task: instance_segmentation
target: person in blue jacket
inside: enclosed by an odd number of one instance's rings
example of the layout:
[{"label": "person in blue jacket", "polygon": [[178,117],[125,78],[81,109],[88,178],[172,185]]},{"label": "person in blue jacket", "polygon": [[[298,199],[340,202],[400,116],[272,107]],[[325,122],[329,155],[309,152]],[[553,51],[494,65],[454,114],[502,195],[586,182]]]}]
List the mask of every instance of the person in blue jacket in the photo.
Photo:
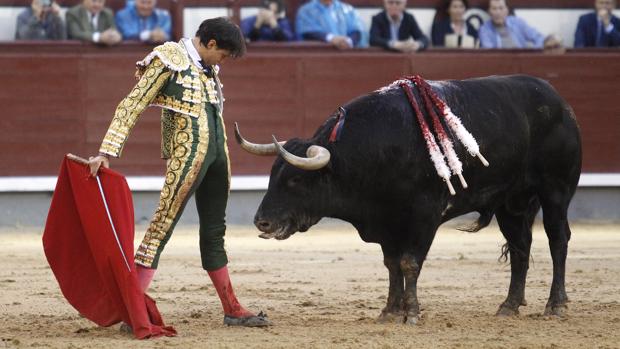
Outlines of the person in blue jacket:
[{"label": "person in blue jacket", "polygon": [[352,6],[339,0],[311,0],[299,8],[296,18],[296,32],[298,40],[313,40],[327,42],[339,49],[347,49],[365,46],[364,37],[365,32],[361,21],[358,14]]},{"label": "person in blue jacket", "polygon": [[144,42],[157,43],[162,43],[171,39],[171,17],[168,11],[164,9],[156,8],[156,0],[136,0],[128,3],[127,6],[116,14],[116,24],[124,40],[139,40]]},{"label": "person in blue jacket", "polygon": [[574,45],[576,48],[589,47],[615,47],[620,46],[620,19],[612,14],[616,4],[616,0],[595,0],[595,11],[581,16],[579,19],[575,35],[575,40]]},{"label": "person in blue jacket", "polygon": [[242,21],[240,26],[245,38],[249,41],[289,41],[294,39],[293,33],[289,22],[285,15],[284,6],[282,0],[263,0],[263,8],[260,9],[257,15],[246,18]]},{"label": "person in blue jacket", "polygon": [[505,0],[490,0],[488,9],[491,19],[485,22],[480,28],[479,33],[480,47],[485,48],[543,48],[545,40],[545,36],[522,19],[513,15],[510,15],[508,6]]}]

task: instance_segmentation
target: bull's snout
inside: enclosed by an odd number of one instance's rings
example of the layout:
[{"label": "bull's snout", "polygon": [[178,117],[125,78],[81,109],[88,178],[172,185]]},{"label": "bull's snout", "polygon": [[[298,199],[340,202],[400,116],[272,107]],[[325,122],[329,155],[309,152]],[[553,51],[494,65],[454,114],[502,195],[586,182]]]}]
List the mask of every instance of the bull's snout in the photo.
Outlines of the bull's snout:
[{"label": "bull's snout", "polygon": [[265,232],[270,232],[271,230],[272,225],[269,221],[255,217],[254,222],[255,225],[260,231]]},{"label": "bull's snout", "polygon": [[284,226],[281,226],[277,223],[264,219],[262,219],[257,215],[254,220],[255,226],[262,232],[258,237],[265,239],[270,239],[275,238],[278,240],[282,240],[288,238],[291,234],[288,228],[288,225]]},{"label": "bull's snout", "polygon": [[274,238],[278,240],[282,240],[287,238],[295,232],[291,227],[290,223],[286,221],[281,221],[277,219],[273,219],[265,218],[257,212],[254,219],[254,223],[258,230],[262,232],[258,237],[265,239],[270,239]]}]

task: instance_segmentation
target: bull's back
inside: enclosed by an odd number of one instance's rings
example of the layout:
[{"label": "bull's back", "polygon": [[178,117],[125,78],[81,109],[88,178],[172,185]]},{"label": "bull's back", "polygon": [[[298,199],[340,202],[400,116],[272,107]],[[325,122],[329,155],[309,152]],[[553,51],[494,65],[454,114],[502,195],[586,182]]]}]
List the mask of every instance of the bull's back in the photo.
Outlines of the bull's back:
[{"label": "bull's back", "polygon": [[[478,141],[482,152],[490,162],[489,168],[484,168],[474,160],[470,159],[464,165],[464,173],[470,184],[467,195],[466,203],[494,206],[493,202],[498,203],[528,193],[537,192],[551,180],[560,183],[566,183],[570,193],[575,191],[581,169],[581,146],[578,128],[573,111],[570,107],[546,81],[527,76],[509,76],[507,77],[493,77],[459,81],[452,81],[439,86],[440,94],[462,119],[463,123]],[[469,210],[464,204],[463,211]]]},{"label": "bull's back", "polygon": [[[488,159],[491,165],[485,168],[477,158],[472,157],[458,140],[454,139],[455,150],[463,164],[464,174],[471,188],[467,192],[501,193],[508,188],[531,185],[540,175],[541,162],[555,155],[556,148],[568,142],[577,143],[565,148],[570,150],[558,160],[564,162],[565,168],[575,167],[575,160],[568,154],[580,154],[577,127],[570,108],[551,86],[543,80],[527,76],[517,75],[446,81],[430,82],[433,88],[459,118],[467,129],[476,139],[484,156]],[[352,163],[358,164],[356,168],[368,174],[369,182],[385,191],[398,185],[398,193],[405,193],[417,190],[419,184],[437,176],[429,157],[427,147],[416,118],[406,96],[400,88],[392,88],[358,98],[345,106],[351,117],[347,117],[342,141],[338,145]],[[555,135],[549,140],[548,134]]]},{"label": "bull's back", "polygon": [[550,141],[559,145],[570,145],[572,152],[578,151],[573,143],[579,143],[578,127],[572,109],[555,90],[550,84],[543,80],[525,75],[515,75],[513,76],[499,76],[441,83],[437,86],[440,94],[471,133],[477,138],[483,151],[502,163],[510,159],[525,162],[532,161],[543,155],[537,153],[545,150],[544,145]]}]

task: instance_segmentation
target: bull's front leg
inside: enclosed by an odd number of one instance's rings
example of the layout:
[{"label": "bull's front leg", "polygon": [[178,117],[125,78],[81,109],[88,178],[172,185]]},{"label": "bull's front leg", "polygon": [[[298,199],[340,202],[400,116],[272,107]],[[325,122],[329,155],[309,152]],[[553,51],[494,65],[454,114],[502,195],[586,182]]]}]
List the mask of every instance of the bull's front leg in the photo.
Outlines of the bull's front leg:
[{"label": "bull's front leg", "polygon": [[405,320],[405,313],[403,309],[403,298],[404,292],[403,275],[400,264],[400,256],[396,255],[390,255],[384,247],[384,263],[389,272],[389,290],[386,307],[382,311],[377,321],[381,323],[403,323]]},{"label": "bull's front leg", "polygon": [[420,318],[420,308],[417,296],[417,282],[421,268],[421,263],[418,263],[412,254],[405,253],[400,260],[400,267],[404,277],[405,284],[403,308],[405,313],[405,324],[415,325]]},{"label": "bull's front leg", "polygon": [[417,296],[417,282],[424,262],[430,248],[440,222],[440,215],[426,214],[428,215],[420,215],[412,219],[415,225],[415,230],[409,235],[410,239],[403,244],[406,252],[401,256],[400,263],[400,267],[404,277],[405,287],[403,300],[406,317],[405,324],[415,325],[420,320],[420,306]]}]

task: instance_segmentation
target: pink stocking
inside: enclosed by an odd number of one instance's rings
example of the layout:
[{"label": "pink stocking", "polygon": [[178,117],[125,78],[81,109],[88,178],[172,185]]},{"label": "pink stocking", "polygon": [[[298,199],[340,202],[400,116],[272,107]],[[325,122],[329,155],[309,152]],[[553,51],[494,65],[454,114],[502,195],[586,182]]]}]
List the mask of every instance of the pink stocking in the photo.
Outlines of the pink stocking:
[{"label": "pink stocking", "polygon": [[225,315],[228,315],[234,317],[247,317],[255,315],[242,307],[239,303],[234,293],[230,280],[227,265],[221,268],[213,271],[208,271],[209,275],[221,301]]},{"label": "pink stocking", "polygon": [[156,269],[147,268],[140,265],[137,265],[136,267],[139,284],[140,287],[143,292],[146,292],[154,276]]}]

